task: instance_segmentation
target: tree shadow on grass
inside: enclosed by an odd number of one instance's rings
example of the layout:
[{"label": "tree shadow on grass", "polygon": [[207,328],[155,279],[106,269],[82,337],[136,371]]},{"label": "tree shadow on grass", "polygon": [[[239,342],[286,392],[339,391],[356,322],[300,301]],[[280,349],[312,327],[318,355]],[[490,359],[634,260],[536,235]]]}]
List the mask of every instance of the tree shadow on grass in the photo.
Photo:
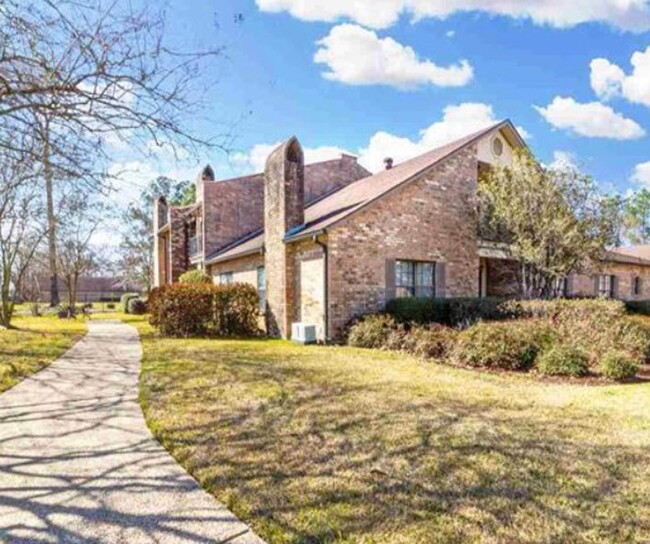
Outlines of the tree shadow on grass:
[{"label": "tree shadow on grass", "polygon": [[[362,385],[347,383],[343,376],[296,364],[261,363],[254,357],[238,352],[207,354],[188,365],[179,364],[179,375],[165,377],[165,385],[150,402],[147,412],[161,440],[201,483],[256,527],[270,541],[299,543],[356,542],[364,538],[374,542],[591,542],[641,542],[650,539],[649,453],[645,448],[619,444],[604,437],[596,414],[575,408],[565,415],[560,408],[515,406],[510,399],[487,401],[459,396],[458,391],[432,398],[392,394],[388,383],[370,382]],[[175,409],[175,418],[166,419],[162,412]]]}]

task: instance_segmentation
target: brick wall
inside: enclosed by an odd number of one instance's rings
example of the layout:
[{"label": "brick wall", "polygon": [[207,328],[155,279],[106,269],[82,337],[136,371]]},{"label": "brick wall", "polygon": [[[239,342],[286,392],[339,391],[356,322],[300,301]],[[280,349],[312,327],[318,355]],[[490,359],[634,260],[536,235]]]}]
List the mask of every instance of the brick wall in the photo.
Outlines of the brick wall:
[{"label": "brick wall", "polygon": [[[577,296],[596,296],[594,274],[606,274],[616,276],[616,298],[623,300],[646,300],[650,299],[650,266],[646,266],[622,263],[608,263],[599,271],[595,271],[585,274],[574,275],[571,279],[570,284],[570,295]],[[641,293],[638,295],[634,295],[632,289],[634,278],[638,276],[641,278]]]},{"label": "brick wall", "polygon": [[172,282],[177,282],[181,274],[188,269],[186,232],[185,231],[185,218],[186,208],[169,207],[170,221],[170,244],[171,276]]},{"label": "brick wall", "polygon": [[303,322],[317,325],[317,337],[320,341],[325,339],[324,321],[325,313],[325,276],[323,248],[311,240],[305,240],[291,244],[291,256],[292,260],[289,264],[292,282],[291,289],[294,294],[292,312],[289,316],[289,322]]},{"label": "brick wall", "polygon": [[260,253],[255,254],[234,259],[221,263],[212,264],[208,268],[208,273],[214,278],[215,284],[220,273],[232,272],[234,281],[238,283],[248,283],[257,288],[257,268],[264,265],[264,256]]},{"label": "brick wall", "polygon": [[358,164],[356,157],[344,154],[340,159],[332,160],[305,166],[305,202],[309,203],[321,197],[345,186],[352,182],[359,180],[370,175],[370,173]]},{"label": "brick wall", "polygon": [[268,159],[265,172],[264,215],[267,297],[267,329],[272,336],[289,337],[292,318],[291,312],[296,294],[293,288],[295,275],[294,260],[294,244],[285,244],[284,239],[286,232],[304,222],[304,159],[299,142],[293,137],[273,152]]},{"label": "brick wall", "polygon": [[478,268],[479,264],[476,219],[476,192],[478,167],[475,146],[470,146],[422,174],[417,180],[399,188],[330,230],[328,235],[329,257],[329,336],[336,336],[350,319],[359,315],[380,310],[386,302],[386,261],[401,259],[446,262],[445,296],[475,296],[478,291]]},{"label": "brick wall", "polygon": [[203,184],[203,222],[205,254],[206,256],[232,243],[246,235],[262,228],[264,203],[263,196],[263,175],[243,179],[208,183]]}]

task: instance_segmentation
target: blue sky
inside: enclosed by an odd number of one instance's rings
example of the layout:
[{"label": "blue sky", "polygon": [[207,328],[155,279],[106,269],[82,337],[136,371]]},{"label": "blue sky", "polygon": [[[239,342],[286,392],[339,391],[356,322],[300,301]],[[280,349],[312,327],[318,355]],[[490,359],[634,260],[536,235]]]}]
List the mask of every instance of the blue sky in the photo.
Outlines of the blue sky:
[{"label": "blue sky", "polygon": [[[192,120],[195,129],[204,135],[217,136],[232,122],[235,139],[231,155],[216,152],[200,162],[211,162],[221,178],[257,169],[271,146],[294,133],[308,150],[307,158],[323,159],[345,150],[358,154],[373,169],[389,154],[399,161],[460,134],[465,126],[468,133],[492,119],[509,118],[529,135],[528,143],[540,160],[549,163],[559,156],[575,161],[596,178],[604,189],[622,191],[650,183],[650,54],[650,7],[647,0],[579,0],[569,4],[560,0],[521,0],[520,4],[498,0],[357,0],[228,0],[193,2],[170,0],[170,36],[178,45],[225,44],[227,54],[204,76],[210,87],[207,118]],[[140,165],[141,171],[133,180],[143,179],[155,172],[186,178],[197,168],[193,161],[177,164],[162,153],[157,162],[121,154],[116,156],[120,164]],[[461,11],[475,6],[488,6],[481,11]],[[234,21],[237,13],[243,13],[243,21]],[[635,52],[636,72],[630,62]]]}]

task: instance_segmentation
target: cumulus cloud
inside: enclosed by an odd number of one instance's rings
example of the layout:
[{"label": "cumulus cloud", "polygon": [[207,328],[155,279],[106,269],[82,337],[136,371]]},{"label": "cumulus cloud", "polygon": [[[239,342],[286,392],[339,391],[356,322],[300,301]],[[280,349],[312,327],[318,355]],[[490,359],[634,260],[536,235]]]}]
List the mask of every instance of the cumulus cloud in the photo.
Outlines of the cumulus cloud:
[{"label": "cumulus cloud", "polygon": [[571,169],[577,169],[578,167],[577,160],[575,154],[571,152],[560,150],[556,150],[553,154],[553,160],[549,166],[552,168],[560,170]]},{"label": "cumulus cloud", "polygon": [[621,67],[603,58],[594,59],[590,64],[591,72],[591,85],[595,93],[602,99],[609,99],[616,96],[621,96],[634,103],[642,104],[650,107],[650,45],[645,51],[635,52],[631,58],[632,71],[628,76]]},{"label": "cumulus cloud", "polygon": [[[258,144],[254,146],[246,153],[235,153],[231,159],[232,166],[237,170],[248,172],[261,172],[265,169],[266,160],[272,151],[282,144],[282,142],[276,142],[272,144]],[[349,154],[351,153],[339,147],[333,146],[321,146],[312,148],[308,147],[303,148],[304,157],[307,164],[340,158],[342,154]]]},{"label": "cumulus cloud", "polygon": [[534,106],[536,110],[552,125],[557,128],[570,131],[582,136],[625,140],[638,139],[645,135],[644,129],[636,122],[616,112],[610,107],[598,102],[580,103],[569,97],[562,97],[556,96],[547,107]]},{"label": "cumulus cloud", "polygon": [[380,38],[374,31],[350,24],[344,24],[332,28],[329,34],[318,42],[319,48],[314,57],[316,63],[325,65],[329,70],[322,75],[327,79],[353,85],[387,85],[403,89],[413,88],[427,84],[444,87],[456,87],[465,85],[473,79],[473,69],[467,60],[448,66],[439,66],[430,60],[420,58],[412,48],[399,43],[390,37]]},{"label": "cumulus cloud", "polygon": [[395,25],[402,13],[414,20],[433,18],[443,19],[460,12],[479,12],[518,19],[527,19],[538,25],[547,25],[558,28],[569,28],[582,23],[599,22],[624,30],[641,32],[650,29],[650,8],[646,0],[561,0],[357,0],[329,0],[325,1],[303,0],[256,0],[260,10],[267,12],[287,12],[300,20],[332,22],[347,19],[371,28],[385,28]]},{"label": "cumulus cloud", "polygon": [[650,161],[642,163],[635,166],[634,171],[630,179],[635,182],[643,185],[648,188],[650,188]]},{"label": "cumulus cloud", "polygon": [[[495,124],[498,122],[490,105],[481,103],[462,103],[448,106],[443,111],[442,118],[420,131],[418,138],[412,139],[382,131],[377,132],[369,138],[368,143],[360,148],[356,154],[359,158],[359,162],[370,171],[377,172],[383,168],[385,157],[392,157],[397,164],[430,150]],[[233,157],[233,161],[239,166],[249,167],[247,171],[259,171],[263,170],[266,159],[272,150],[281,143],[263,144],[254,146],[249,152]],[[323,146],[315,148],[305,148],[305,159],[307,163],[337,158],[346,151],[338,147]],[[523,137],[530,137],[523,128],[517,127]]]}]

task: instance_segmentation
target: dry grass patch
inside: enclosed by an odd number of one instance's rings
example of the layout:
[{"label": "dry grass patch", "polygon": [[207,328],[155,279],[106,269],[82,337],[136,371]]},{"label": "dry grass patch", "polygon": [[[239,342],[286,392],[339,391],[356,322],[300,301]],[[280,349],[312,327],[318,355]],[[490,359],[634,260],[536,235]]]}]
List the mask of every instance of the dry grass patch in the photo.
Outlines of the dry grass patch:
[{"label": "dry grass patch", "polygon": [[17,316],[12,324],[17,328],[8,330],[0,329],[0,392],[4,391],[15,385],[26,377],[40,370],[51,363],[68,349],[86,332],[86,325],[83,319],[71,320],[61,320],[54,316],[31,317],[23,316]]},{"label": "dry grass patch", "polygon": [[540,383],[530,376],[483,374],[420,361],[402,355],[342,347],[301,347],[277,340],[229,341],[160,339],[141,321],[144,344],[141,401],[151,429],[176,458],[209,490],[271,543],[373,543],[646,542],[650,540],[650,384],[594,386]]}]

